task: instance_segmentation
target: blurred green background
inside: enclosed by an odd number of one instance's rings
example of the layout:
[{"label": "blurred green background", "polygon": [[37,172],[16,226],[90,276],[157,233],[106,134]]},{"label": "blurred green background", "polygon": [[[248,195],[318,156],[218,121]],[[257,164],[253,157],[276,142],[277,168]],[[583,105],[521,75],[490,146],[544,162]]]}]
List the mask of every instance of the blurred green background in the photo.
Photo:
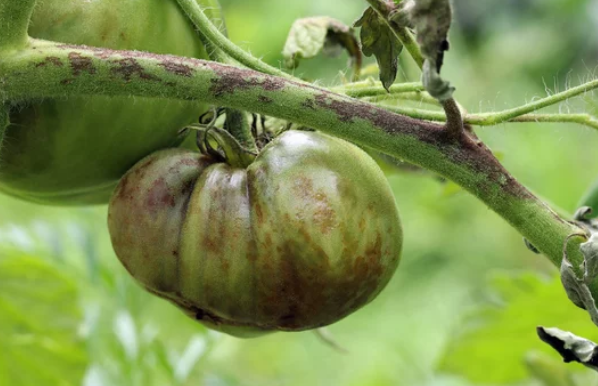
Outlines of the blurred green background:
[{"label": "blurred green background", "polygon": [[[255,340],[241,340],[205,330],[167,303],[143,292],[119,265],[111,249],[105,224],[106,207],[71,209],[43,207],[0,196],[0,385],[98,385],[391,386],[545,385],[550,386],[598,385],[598,376],[575,364],[566,365],[535,337],[536,325],[557,326],[598,341],[598,332],[586,315],[567,301],[551,264],[526,249],[520,236],[500,218],[469,195],[427,173],[386,170],[395,194],[406,233],[402,265],[385,291],[373,303],[327,329],[347,352],[339,352],[310,332],[274,334]],[[456,19],[443,73],[457,88],[456,97],[470,112],[498,110],[515,106],[593,78],[598,60],[598,3],[594,0],[454,0]],[[566,212],[574,212],[579,197],[598,175],[596,156],[598,134],[587,128],[568,124],[506,124],[477,131],[519,181]],[[365,6],[363,1],[319,0],[291,1],[269,0],[222,0],[231,39],[277,67],[287,32],[295,18],[326,14],[349,24],[359,17]],[[302,62],[295,74],[327,84],[339,83],[347,69],[347,56]],[[593,94],[555,106],[552,111],[588,111],[598,115],[598,104]],[[414,81],[420,78],[409,57],[403,56],[398,81]]]}]

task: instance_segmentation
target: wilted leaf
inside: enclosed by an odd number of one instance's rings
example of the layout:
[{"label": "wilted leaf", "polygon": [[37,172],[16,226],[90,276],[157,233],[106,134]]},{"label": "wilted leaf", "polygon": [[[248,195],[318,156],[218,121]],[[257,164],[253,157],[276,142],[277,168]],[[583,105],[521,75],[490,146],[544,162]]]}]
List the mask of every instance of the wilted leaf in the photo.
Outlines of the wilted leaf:
[{"label": "wilted leaf", "polygon": [[436,70],[435,64],[429,60],[425,60],[422,71],[422,83],[428,93],[433,97],[440,101],[444,101],[451,98],[455,90],[455,88],[450,85],[450,83],[442,79],[438,70]]},{"label": "wilted leaf", "polygon": [[598,309],[589,286],[596,276],[597,264],[596,259],[598,254],[597,235],[593,234],[590,240],[580,245],[580,250],[584,256],[584,260],[581,267],[584,276],[578,277],[577,272],[565,253],[562,259],[561,266],[561,280],[568,297],[575,305],[586,310],[594,324],[598,326]]},{"label": "wilted leaf", "polygon": [[560,354],[565,362],[578,362],[591,369],[598,371],[598,346],[593,342],[557,328],[550,328],[538,327],[537,332],[541,340],[548,344]]},{"label": "wilted leaf", "polygon": [[76,288],[73,282],[48,263],[40,259],[22,256],[0,256],[0,385],[80,385],[87,362],[83,344],[77,337],[77,331],[80,320],[78,309]]},{"label": "wilted leaf", "polygon": [[283,50],[284,63],[287,68],[296,68],[299,64],[299,60],[304,59],[313,58],[322,52],[329,56],[334,56],[339,55],[343,48],[347,50],[355,67],[356,77],[362,65],[362,59],[358,41],[354,34],[352,29],[341,22],[335,19],[327,17],[310,17],[295,21],[290,31]]},{"label": "wilted leaf", "polygon": [[593,233],[588,241],[580,244],[580,249],[584,257],[584,283],[590,284],[598,275],[598,233]]},{"label": "wilted leaf", "polygon": [[441,101],[451,98],[454,88],[447,82],[442,79],[440,74],[444,59],[444,53],[449,49],[448,34],[452,20],[452,12],[449,0],[423,0],[413,1],[405,2],[404,8],[408,10],[410,21],[415,30],[417,39],[423,55],[425,59],[422,82],[431,95]]},{"label": "wilted leaf", "polygon": [[398,57],[404,47],[394,34],[383,18],[380,17],[375,10],[369,6],[359,20],[354,23],[355,27],[361,27],[360,37],[363,54],[368,57],[375,54],[380,70],[380,79],[384,87],[388,90],[395,80],[397,75],[398,67]]}]

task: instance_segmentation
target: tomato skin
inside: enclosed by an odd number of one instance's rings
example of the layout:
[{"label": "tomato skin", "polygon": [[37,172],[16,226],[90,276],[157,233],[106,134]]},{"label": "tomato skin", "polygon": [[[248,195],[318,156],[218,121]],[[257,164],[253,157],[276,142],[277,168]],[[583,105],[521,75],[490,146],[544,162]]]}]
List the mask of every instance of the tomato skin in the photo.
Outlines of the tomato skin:
[{"label": "tomato skin", "polygon": [[195,152],[179,149],[159,151],[142,160],[124,176],[114,193],[109,208],[108,223],[114,250],[121,261],[134,278],[150,291],[169,300],[207,326],[239,337],[249,337],[275,331],[298,331],[320,327],[336,322],[373,300],[389,281],[398,265],[402,243],[402,231],[394,198],[385,178],[373,160],[359,148],[342,140],[315,132],[288,131],[273,140],[247,169],[234,168],[224,163],[216,163]]},{"label": "tomato skin", "polygon": [[[154,151],[179,144],[183,139],[178,133],[181,128],[197,119],[206,107],[193,102],[135,97],[114,97],[92,96],[55,100],[33,101],[13,108],[0,159],[0,190],[15,196],[40,203],[66,205],[105,204],[121,176],[139,160]],[[68,0],[44,0],[37,3],[28,33],[34,38],[115,49],[137,50],[207,59],[207,54],[194,28],[179,8],[175,0],[96,0],[92,1]],[[212,4],[214,0],[200,0]]]}]

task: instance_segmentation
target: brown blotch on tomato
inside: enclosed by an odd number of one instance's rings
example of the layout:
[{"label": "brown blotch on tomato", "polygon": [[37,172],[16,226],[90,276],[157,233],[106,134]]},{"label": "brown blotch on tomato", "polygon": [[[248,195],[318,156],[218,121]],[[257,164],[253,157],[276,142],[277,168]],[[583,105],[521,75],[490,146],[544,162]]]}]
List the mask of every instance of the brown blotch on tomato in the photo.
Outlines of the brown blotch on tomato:
[{"label": "brown blotch on tomato", "polygon": [[[265,146],[253,163],[243,170],[220,164],[199,163],[188,165],[193,156],[166,151],[155,154],[156,162],[169,166],[138,173],[135,166],[121,182],[111,203],[109,224],[115,250],[121,261],[126,261],[132,275],[151,291],[178,305],[189,315],[198,316],[191,310],[202,310],[200,322],[211,328],[237,336],[248,337],[275,331],[298,331],[325,326],[340,320],[373,300],[389,281],[398,264],[402,243],[401,227],[394,198],[386,180],[374,161],[360,149],[341,140],[315,132],[291,131],[285,132]],[[121,194],[132,185],[140,187],[131,200]],[[160,234],[152,215],[163,223],[168,234]],[[165,251],[159,241],[144,238],[146,234],[158,238],[170,248]],[[127,248],[121,240],[134,240],[134,248]],[[184,178],[186,168],[197,171]],[[144,256],[143,263],[136,260],[138,253]],[[125,222],[134,213],[136,221]],[[173,250],[178,251],[178,258],[173,260]]]}]

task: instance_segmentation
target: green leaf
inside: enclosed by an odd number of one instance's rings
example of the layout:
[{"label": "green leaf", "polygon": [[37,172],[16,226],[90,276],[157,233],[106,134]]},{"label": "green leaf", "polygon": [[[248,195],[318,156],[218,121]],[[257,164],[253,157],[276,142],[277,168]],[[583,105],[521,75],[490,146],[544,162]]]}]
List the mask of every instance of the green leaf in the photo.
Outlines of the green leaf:
[{"label": "green leaf", "polygon": [[297,67],[301,59],[307,59],[315,57],[322,52],[329,56],[335,56],[339,55],[343,48],[347,50],[355,67],[356,76],[358,77],[362,62],[362,57],[358,42],[351,28],[345,25],[341,22],[335,19],[327,17],[311,17],[296,20],[291,28],[283,50],[284,63],[286,67],[292,69]]},{"label": "green leaf", "polygon": [[[472,382],[488,384],[503,384],[521,381],[530,375],[524,360],[530,351],[538,351],[559,357],[539,340],[535,330],[538,325],[555,326],[578,333],[591,339],[598,339],[598,331],[589,319],[586,312],[574,306],[568,299],[558,277],[547,281],[532,273],[514,277],[504,274],[495,276],[491,282],[496,294],[494,305],[490,305],[470,317],[469,321],[455,337],[450,348],[445,354],[441,364],[442,370],[464,376]],[[501,364],[496,366],[475,366],[474,363],[492,363]],[[563,368],[567,368],[567,364],[559,363]]]},{"label": "green leaf", "polygon": [[11,255],[0,255],[0,385],[80,385],[87,363],[83,342],[78,339],[77,331],[80,320],[75,283],[47,262],[37,258]]},{"label": "green leaf", "polygon": [[365,11],[359,20],[355,22],[354,27],[361,27],[360,35],[363,54],[368,57],[375,55],[380,69],[380,79],[384,87],[388,90],[395,80],[397,75],[398,67],[398,57],[403,48],[402,44],[397,38],[384,19],[373,9],[369,6]]}]

